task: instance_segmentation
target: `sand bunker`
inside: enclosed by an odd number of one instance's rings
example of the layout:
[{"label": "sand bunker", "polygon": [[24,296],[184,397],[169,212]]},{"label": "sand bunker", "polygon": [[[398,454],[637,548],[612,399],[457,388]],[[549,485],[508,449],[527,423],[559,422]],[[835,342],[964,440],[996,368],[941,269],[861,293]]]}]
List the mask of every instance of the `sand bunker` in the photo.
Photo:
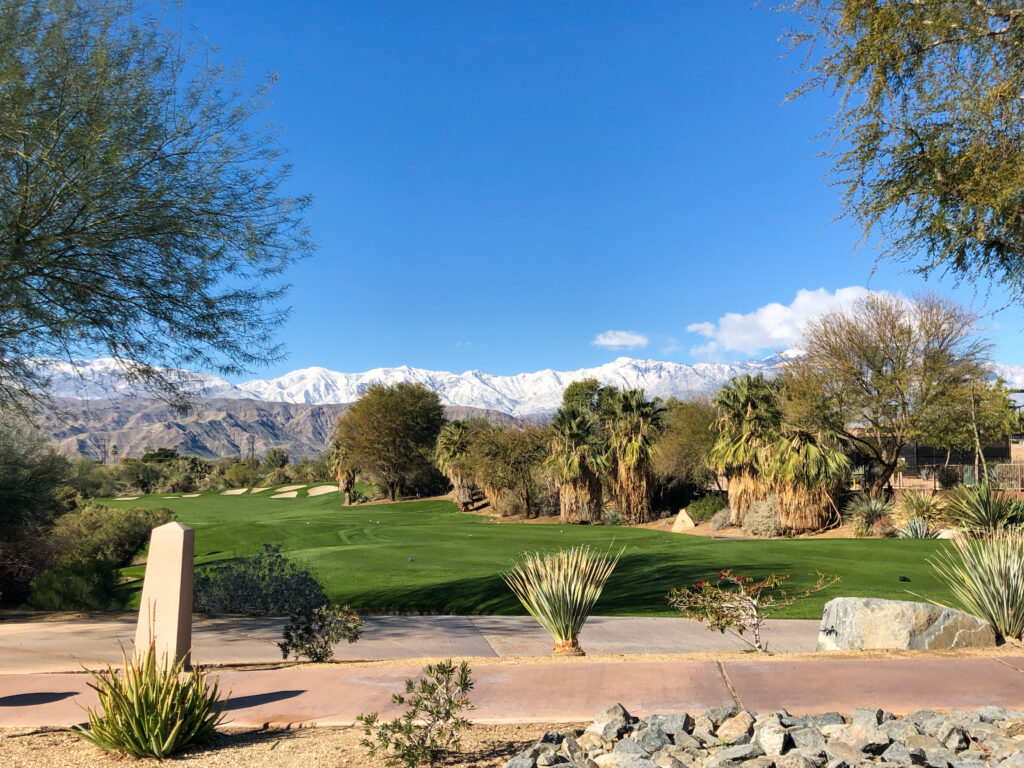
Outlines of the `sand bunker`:
[{"label": "sand bunker", "polygon": [[275,499],[289,498],[293,498],[297,497],[297,491],[290,491],[276,494],[271,496],[270,498]]},{"label": "sand bunker", "polygon": [[255,487],[251,489],[250,490],[250,494],[254,494],[268,489],[268,487]]},{"label": "sand bunker", "polygon": [[126,501],[135,500],[139,498],[138,496],[120,496],[122,497],[117,497],[113,500],[118,501]]},{"label": "sand bunker", "polygon": [[322,485],[320,486],[312,487],[307,491],[309,497],[322,495],[334,492],[338,492],[338,487],[334,485]]},{"label": "sand bunker", "polygon": [[196,493],[192,493],[190,494],[182,494],[181,498],[193,498],[198,497],[202,494]]},{"label": "sand bunker", "polygon": [[220,495],[240,495],[246,493],[247,488],[240,488],[238,489],[232,489],[223,491]]},{"label": "sand bunker", "polygon": [[304,488],[306,484],[299,484],[295,485],[282,486],[276,489],[276,492],[283,493],[293,491]]},{"label": "sand bunker", "polygon": [[173,496],[164,496],[161,498],[166,499],[173,499],[180,498],[179,496],[175,496],[171,495]]}]

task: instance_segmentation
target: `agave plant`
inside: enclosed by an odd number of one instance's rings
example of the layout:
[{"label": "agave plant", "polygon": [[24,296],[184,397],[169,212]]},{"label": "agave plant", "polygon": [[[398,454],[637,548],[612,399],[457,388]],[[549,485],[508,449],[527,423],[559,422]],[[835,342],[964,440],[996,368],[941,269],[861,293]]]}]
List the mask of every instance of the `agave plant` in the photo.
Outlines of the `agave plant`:
[{"label": "agave plant", "polygon": [[527,610],[554,639],[556,654],[585,655],[579,645],[579,634],[624,550],[615,555],[595,553],[587,546],[550,553],[525,553],[510,573],[503,574],[503,578]]},{"label": "agave plant", "polygon": [[865,494],[861,494],[848,503],[844,510],[844,517],[852,519],[857,536],[868,536],[873,532],[878,524],[883,522],[891,517],[894,509],[892,502]]},{"label": "agave plant", "polygon": [[949,586],[954,597],[966,611],[988,622],[1000,638],[1024,639],[1024,531],[1017,529],[1001,529],[980,538],[960,537],[952,540],[952,549],[941,551],[931,563],[940,578]]},{"label": "agave plant", "polygon": [[83,738],[101,749],[141,757],[165,758],[191,745],[204,743],[214,736],[228,699],[220,700],[217,682],[210,684],[206,673],[194,667],[186,674],[183,660],[169,665],[164,658],[158,658],[152,643],[140,659],[128,659],[124,652],[122,668],[119,673],[109,666],[106,671],[93,674],[94,682],[90,684],[99,697],[99,710],[87,709],[88,724],[86,728],[76,726],[74,730]]},{"label": "agave plant", "polygon": [[922,516],[914,516],[908,518],[903,526],[897,529],[897,535],[899,538],[912,539],[933,539],[938,538],[939,530],[931,527],[928,519]]},{"label": "agave plant", "polygon": [[952,521],[971,531],[978,532],[993,532],[1005,526],[1018,524],[1024,522],[1024,502],[1011,498],[1008,494],[994,489],[986,482],[972,487],[960,487],[950,495],[948,506],[948,515]]}]

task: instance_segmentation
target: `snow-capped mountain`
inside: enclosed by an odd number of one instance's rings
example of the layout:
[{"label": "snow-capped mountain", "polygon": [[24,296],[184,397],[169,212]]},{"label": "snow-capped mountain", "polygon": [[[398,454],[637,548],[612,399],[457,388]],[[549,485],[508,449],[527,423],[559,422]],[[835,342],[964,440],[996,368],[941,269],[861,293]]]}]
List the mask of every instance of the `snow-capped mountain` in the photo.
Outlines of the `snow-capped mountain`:
[{"label": "snow-capped mountain", "polygon": [[[407,367],[379,368],[361,373],[342,373],[318,367],[297,370],[273,379],[256,379],[234,385],[216,376],[180,371],[174,373],[194,391],[205,398],[251,399],[269,402],[324,404],[340,404],[354,402],[368,386],[377,383],[418,382],[437,392],[444,405],[465,406],[498,411],[516,416],[529,416],[551,412],[559,406],[564,388],[571,382],[594,377],[602,383],[627,388],[643,388],[650,396],[690,398],[710,394],[733,377],[744,373],[772,375],[783,359],[780,355],[763,360],[729,363],[700,363],[693,365],[622,357],[599,367],[565,371],[545,370],[502,377],[474,370],[460,374]],[[138,387],[124,380],[115,360],[103,358],[70,363],[53,361],[40,362],[40,371],[50,379],[50,390],[54,396],[83,399],[103,399],[121,395],[145,395]]]}]

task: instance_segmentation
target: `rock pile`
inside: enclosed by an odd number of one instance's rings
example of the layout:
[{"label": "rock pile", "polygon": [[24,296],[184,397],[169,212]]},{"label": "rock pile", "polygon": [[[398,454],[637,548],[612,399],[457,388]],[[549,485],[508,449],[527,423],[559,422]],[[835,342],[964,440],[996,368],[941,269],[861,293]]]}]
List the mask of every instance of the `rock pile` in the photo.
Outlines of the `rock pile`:
[{"label": "rock pile", "polygon": [[835,712],[814,716],[791,716],[785,711],[756,714],[733,707],[715,707],[694,718],[685,713],[634,718],[618,703],[601,713],[585,730],[565,733],[549,732],[542,739],[507,762],[506,768],[544,768],[561,765],[582,768],[858,768],[876,765],[931,768],[1024,768],[1024,713],[991,706],[972,712],[956,710],[944,715],[925,709],[902,718],[876,709],[856,709],[848,719]]}]

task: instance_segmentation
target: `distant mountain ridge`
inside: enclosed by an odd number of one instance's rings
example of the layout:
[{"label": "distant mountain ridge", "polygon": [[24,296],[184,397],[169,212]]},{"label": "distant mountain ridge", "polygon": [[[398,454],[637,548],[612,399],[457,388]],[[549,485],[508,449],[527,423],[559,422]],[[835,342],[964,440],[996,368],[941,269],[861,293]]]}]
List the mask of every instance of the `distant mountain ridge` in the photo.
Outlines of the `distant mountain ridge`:
[{"label": "distant mountain ridge", "polygon": [[[460,374],[407,367],[379,368],[360,373],[344,373],[318,367],[297,370],[273,379],[255,379],[235,385],[217,376],[180,371],[178,377],[202,398],[247,399],[269,402],[327,405],[355,402],[366,388],[376,383],[418,382],[437,392],[445,406],[464,406],[502,412],[519,418],[547,414],[558,408],[565,387],[571,382],[588,378],[625,388],[643,388],[649,396],[689,398],[709,395],[737,375],[762,373],[772,376],[784,359],[784,355],[774,355],[766,359],[729,363],[698,363],[693,365],[622,357],[601,366],[570,371],[545,370],[504,377],[473,370]],[[59,361],[40,361],[37,368],[50,379],[50,391],[59,398],[106,399],[123,395],[143,395],[125,382],[113,360],[101,358],[70,363]]]}]

